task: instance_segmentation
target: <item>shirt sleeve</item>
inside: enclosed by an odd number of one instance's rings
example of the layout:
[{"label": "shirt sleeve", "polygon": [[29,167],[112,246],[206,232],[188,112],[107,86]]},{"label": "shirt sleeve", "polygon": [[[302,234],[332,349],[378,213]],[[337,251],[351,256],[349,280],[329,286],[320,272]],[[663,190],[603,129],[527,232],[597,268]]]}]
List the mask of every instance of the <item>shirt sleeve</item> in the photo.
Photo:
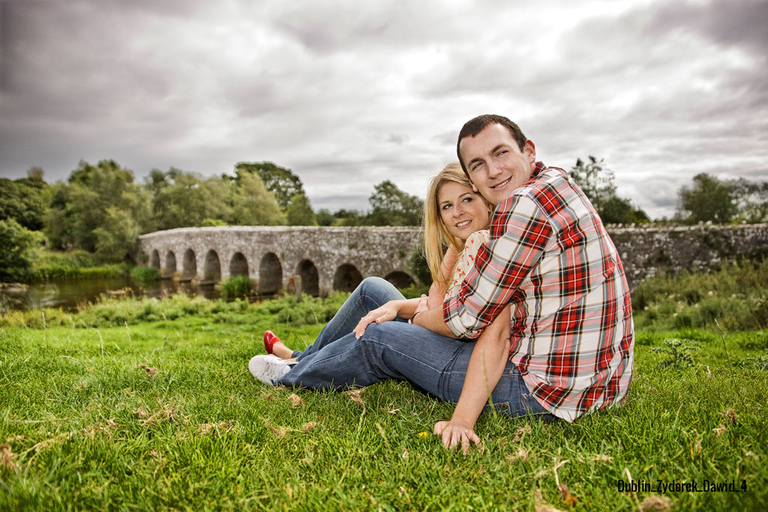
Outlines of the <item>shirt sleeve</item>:
[{"label": "shirt sleeve", "polygon": [[494,214],[489,243],[480,247],[474,265],[465,278],[458,294],[452,297],[447,297],[443,305],[443,319],[457,338],[476,338],[513,299],[515,294],[542,257],[553,231],[544,212],[536,201],[524,194],[516,194],[499,204]]}]

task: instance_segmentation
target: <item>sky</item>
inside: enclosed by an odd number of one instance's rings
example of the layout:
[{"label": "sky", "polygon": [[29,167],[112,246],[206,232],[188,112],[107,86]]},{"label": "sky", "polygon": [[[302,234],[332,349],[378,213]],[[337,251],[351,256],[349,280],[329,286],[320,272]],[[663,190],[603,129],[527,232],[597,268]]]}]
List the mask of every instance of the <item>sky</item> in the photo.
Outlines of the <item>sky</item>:
[{"label": "sky", "polygon": [[463,123],[479,114],[496,113],[516,121],[535,144],[540,161],[569,170],[578,158],[599,157],[614,172],[618,193],[656,219],[674,214],[679,187],[690,185],[695,174],[705,172],[720,178],[768,179],[768,0],[541,0],[537,1],[443,0],[331,1],[301,0],[0,0],[0,177],[23,178],[31,166],[43,167],[48,183],[66,179],[81,161],[115,160],[142,184],[151,170],[175,168],[205,176],[233,174],[235,163],[270,161],[298,174],[314,208],[367,210],[374,185],[388,179],[407,192],[424,198],[428,179],[455,158],[456,137]]}]

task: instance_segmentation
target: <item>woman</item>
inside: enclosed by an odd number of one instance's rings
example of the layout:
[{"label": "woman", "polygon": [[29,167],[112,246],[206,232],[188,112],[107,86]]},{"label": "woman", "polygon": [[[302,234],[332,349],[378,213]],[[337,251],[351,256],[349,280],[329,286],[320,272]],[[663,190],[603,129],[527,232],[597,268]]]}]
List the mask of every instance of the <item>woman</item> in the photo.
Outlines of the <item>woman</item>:
[{"label": "woman", "polygon": [[[250,372],[263,383],[314,388],[341,388],[354,385],[365,386],[389,378],[409,381],[413,386],[446,400],[459,403],[450,421],[435,424],[435,433],[441,435],[444,445],[451,448],[460,443],[466,452],[471,442],[480,442],[472,428],[492,392],[492,403],[510,415],[541,414],[545,412],[533,398],[520,400],[519,386],[523,384],[519,373],[507,372],[509,345],[509,313],[506,309],[473,344],[440,336],[417,326],[390,327],[396,322],[405,322],[424,309],[441,303],[446,294],[457,293],[465,274],[472,265],[477,248],[486,240],[491,214],[491,206],[474,191],[458,164],[450,164],[432,180],[425,205],[425,251],[434,282],[429,297],[407,300],[389,283],[379,278],[365,279],[321,332],[316,341],[303,352],[290,350],[272,333],[265,334],[265,349],[274,355],[254,357],[249,364]],[[293,369],[281,358],[295,358],[296,364]],[[512,405],[508,397],[519,397]]]},{"label": "woman", "polygon": [[[289,349],[272,331],[265,331],[264,342],[266,351],[292,363],[299,361],[308,354],[314,353],[328,342],[335,340],[353,331],[360,337],[369,323],[409,319],[418,311],[441,304],[447,294],[451,296],[457,293],[466,274],[473,264],[475,255],[480,245],[488,241],[492,206],[474,191],[458,163],[451,163],[431,179],[424,208],[424,224],[425,254],[433,282],[428,295],[413,299],[405,299],[399,291],[388,282],[379,278],[368,278],[363,281],[321,333],[316,341],[303,351]],[[360,302],[364,302],[364,316],[350,329],[351,322],[361,310]]]}]

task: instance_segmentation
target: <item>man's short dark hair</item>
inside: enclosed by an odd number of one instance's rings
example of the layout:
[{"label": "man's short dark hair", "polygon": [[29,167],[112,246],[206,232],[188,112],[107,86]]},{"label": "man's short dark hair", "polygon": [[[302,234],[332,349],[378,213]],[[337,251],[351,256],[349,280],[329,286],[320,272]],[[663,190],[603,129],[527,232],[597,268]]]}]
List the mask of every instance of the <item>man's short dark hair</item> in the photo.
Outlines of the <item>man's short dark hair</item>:
[{"label": "man's short dark hair", "polygon": [[523,151],[527,139],[517,124],[503,116],[491,114],[484,114],[476,117],[467,122],[462,128],[458,137],[457,146],[457,157],[466,175],[470,175],[463,161],[460,150],[460,144],[463,139],[467,137],[474,137],[489,125],[496,123],[506,127],[518,144],[520,151]]}]

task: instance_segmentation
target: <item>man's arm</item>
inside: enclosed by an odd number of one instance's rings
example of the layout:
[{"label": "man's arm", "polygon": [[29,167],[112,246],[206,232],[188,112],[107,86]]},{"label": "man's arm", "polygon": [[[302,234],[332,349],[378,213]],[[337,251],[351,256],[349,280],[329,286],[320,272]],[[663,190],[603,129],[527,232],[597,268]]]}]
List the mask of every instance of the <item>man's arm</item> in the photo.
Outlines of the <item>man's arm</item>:
[{"label": "man's arm", "polygon": [[491,241],[479,250],[474,266],[465,279],[458,295],[446,299],[443,309],[444,321],[455,337],[476,338],[498,315],[511,300],[514,293],[531,273],[533,268],[538,264],[553,233],[546,214],[534,199],[525,195],[512,195],[497,207],[491,229]]},{"label": "man's arm", "polygon": [[438,307],[429,310],[418,312],[412,320],[413,324],[423,327],[435,333],[448,337],[455,338],[454,334],[445,322],[443,318],[443,308],[441,303]]}]

